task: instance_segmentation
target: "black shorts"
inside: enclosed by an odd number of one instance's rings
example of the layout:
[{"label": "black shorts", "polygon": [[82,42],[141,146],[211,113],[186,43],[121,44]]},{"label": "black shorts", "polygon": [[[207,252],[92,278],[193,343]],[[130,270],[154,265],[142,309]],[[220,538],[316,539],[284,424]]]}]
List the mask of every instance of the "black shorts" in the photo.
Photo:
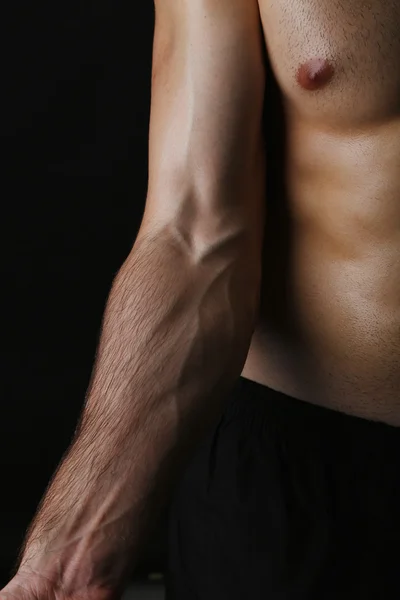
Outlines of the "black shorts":
[{"label": "black shorts", "polygon": [[240,377],[222,419],[200,444],[175,493],[170,512],[169,531],[169,564],[166,576],[167,600],[315,600],[400,600],[400,428],[358,418],[296,400]]}]

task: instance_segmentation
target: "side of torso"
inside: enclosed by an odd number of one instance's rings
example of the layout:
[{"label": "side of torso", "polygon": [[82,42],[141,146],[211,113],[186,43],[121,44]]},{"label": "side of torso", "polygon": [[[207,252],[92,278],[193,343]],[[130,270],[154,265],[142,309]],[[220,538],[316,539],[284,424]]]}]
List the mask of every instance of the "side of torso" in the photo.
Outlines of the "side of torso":
[{"label": "side of torso", "polygon": [[[365,417],[400,424],[400,2],[392,0],[260,0],[260,10],[271,69],[266,95],[265,131],[267,150],[267,209],[261,313],[243,375],[301,399]],[[327,80],[307,87],[303,72],[312,73],[321,64],[327,67]]]}]

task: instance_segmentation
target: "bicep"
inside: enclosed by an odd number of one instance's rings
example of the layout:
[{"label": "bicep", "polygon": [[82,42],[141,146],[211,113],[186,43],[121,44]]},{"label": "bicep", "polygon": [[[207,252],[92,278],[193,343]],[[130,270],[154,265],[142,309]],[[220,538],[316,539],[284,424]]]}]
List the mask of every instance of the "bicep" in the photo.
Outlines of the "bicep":
[{"label": "bicep", "polygon": [[145,215],[148,220],[173,220],[183,211],[189,197],[195,197],[202,201],[197,206],[207,211],[218,211],[227,206],[245,210],[242,204],[257,194],[262,167],[260,160],[262,130],[261,125],[264,94],[264,71],[261,27],[257,0],[157,0],[156,5],[156,21],[153,56],[152,98],[149,145],[149,184]]}]

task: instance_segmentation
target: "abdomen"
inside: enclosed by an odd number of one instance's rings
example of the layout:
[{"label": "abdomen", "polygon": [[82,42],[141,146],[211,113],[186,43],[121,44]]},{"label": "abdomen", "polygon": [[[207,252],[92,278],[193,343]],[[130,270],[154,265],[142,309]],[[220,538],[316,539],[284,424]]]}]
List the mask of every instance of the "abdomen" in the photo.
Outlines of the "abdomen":
[{"label": "abdomen", "polygon": [[263,288],[260,320],[253,339],[244,375],[298,398],[368,418],[400,424],[400,121],[388,123],[384,130],[372,130],[362,138],[326,134],[289,124],[286,166],[286,195],[278,199],[283,205],[279,211],[274,198],[267,220],[264,254]]}]

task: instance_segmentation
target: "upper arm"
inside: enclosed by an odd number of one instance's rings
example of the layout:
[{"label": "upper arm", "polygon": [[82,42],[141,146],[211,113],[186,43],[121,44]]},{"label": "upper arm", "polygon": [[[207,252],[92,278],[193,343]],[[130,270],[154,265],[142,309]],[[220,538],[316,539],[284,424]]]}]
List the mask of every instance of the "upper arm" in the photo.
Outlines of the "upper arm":
[{"label": "upper arm", "polygon": [[257,0],[156,0],[156,19],[153,55],[152,97],[149,145],[149,182],[145,213],[146,223],[178,221],[185,214],[185,226],[191,227],[201,221],[201,215],[219,223],[226,211],[242,220],[259,218],[263,173],[262,156],[262,119],[264,92],[263,40]]}]

